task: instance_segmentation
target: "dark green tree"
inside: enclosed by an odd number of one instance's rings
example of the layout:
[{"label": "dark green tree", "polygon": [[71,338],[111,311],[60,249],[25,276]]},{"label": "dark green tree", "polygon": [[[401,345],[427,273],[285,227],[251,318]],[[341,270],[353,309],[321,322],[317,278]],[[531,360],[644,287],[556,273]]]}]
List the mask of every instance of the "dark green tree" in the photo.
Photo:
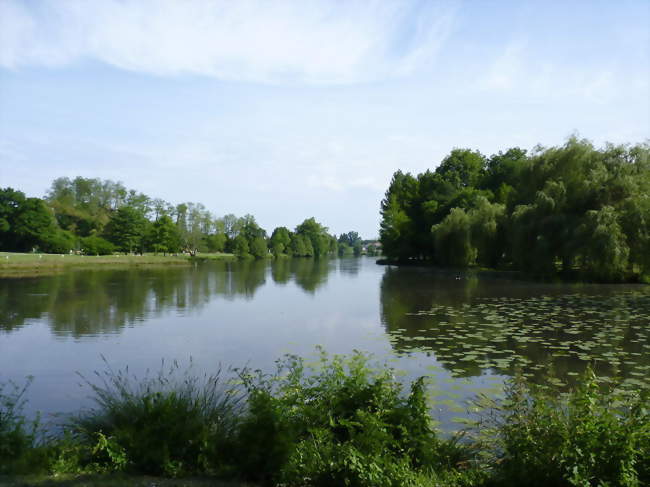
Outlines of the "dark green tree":
[{"label": "dark green tree", "polygon": [[330,247],[330,238],[327,227],[323,226],[312,217],[305,220],[299,225],[296,228],[295,234],[305,237],[305,246],[308,256],[320,257],[328,254]]},{"label": "dark green tree", "polygon": [[278,227],[274,229],[270,239],[269,245],[274,256],[278,256],[284,253],[289,253],[289,247],[291,240],[291,232],[285,227]]},{"label": "dark green tree", "polygon": [[235,237],[233,241],[233,252],[237,257],[244,258],[250,256],[248,240],[246,239],[244,235],[240,234]]},{"label": "dark green tree", "polygon": [[180,251],[181,240],[180,233],[177,226],[169,216],[163,215],[156,220],[150,225],[147,237],[147,246],[156,253],[162,252],[164,254],[169,253],[174,253]]},{"label": "dark green tree", "polygon": [[7,251],[30,251],[34,248],[41,248],[46,251],[55,248],[56,253],[65,252],[71,249],[72,245],[66,246],[62,251],[59,239],[67,239],[68,235],[61,234],[56,224],[52,213],[46,206],[43,201],[37,198],[28,198],[21,192],[10,188],[0,189],[0,249]]},{"label": "dark green tree", "polygon": [[266,240],[263,237],[260,236],[253,238],[253,239],[250,245],[250,254],[254,257],[258,259],[262,259],[268,257],[268,248]]},{"label": "dark green tree", "polygon": [[439,224],[432,227],[432,232],[435,243],[436,255],[439,263],[443,265],[457,267],[466,267],[475,263],[477,252],[476,248],[472,245],[471,236],[471,218],[462,208],[454,208],[444,220]]},{"label": "dark green tree", "polygon": [[105,231],[106,238],[115,245],[118,250],[126,253],[137,252],[141,252],[143,247],[143,238],[147,229],[147,220],[141,212],[134,208],[127,206],[122,206],[113,213]]}]

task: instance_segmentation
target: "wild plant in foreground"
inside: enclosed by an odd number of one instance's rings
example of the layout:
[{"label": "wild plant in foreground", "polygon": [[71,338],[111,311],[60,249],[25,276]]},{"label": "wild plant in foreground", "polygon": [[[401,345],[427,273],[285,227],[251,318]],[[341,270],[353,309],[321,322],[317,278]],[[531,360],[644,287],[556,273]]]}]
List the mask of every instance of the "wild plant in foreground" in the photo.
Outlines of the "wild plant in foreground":
[{"label": "wild plant in foreground", "polygon": [[317,365],[309,366],[300,357],[288,356],[278,362],[278,372],[274,375],[252,374],[246,371],[241,376],[248,393],[248,410],[238,430],[238,461],[240,470],[261,481],[279,482],[283,485],[331,486],[336,485],[361,486],[398,486],[419,485],[419,479],[434,472],[453,468],[452,460],[442,453],[447,451],[433,429],[425,399],[423,380],[414,381],[409,394],[404,394],[400,383],[395,380],[392,369],[387,367],[371,368],[368,357],[358,352],[348,357],[336,356],[330,358],[322,351]]},{"label": "wild plant in foreground", "polygon": [[157,374],[140,379],[130,374],[128,368],[116,371],[108,367],[104,373],[95,372],[99,384],[84,379],[92,391],[96,407],[85,411],[70,420],[69,425],[77,442],[85,445],[87,454],[81,462],[110,470],[122,470],[161,475],[174,476],[191,473],[218,471],[222,466],[222,455],[233,433],[241,395],[222,379],[221,367],[212,375],[192,376],[192,366],[182,371],[176,361],[168,367],[163,366]]},{"label": "wild plant in foreground", "polygon": [[28,421],[22,412],[26,403],[25,394],[32,380],[31,376],[24,385],[20,386],[14,382],[0,383],[0,473],[23,473],[38,466],[35,463],[40,463],[39,455],[40,451],[37,447],[37,439],[40,422],[38,416],[32,421]]},{"label": "wild plant in foreground", "polygon": [[491,409],[490,419],[479,428],[487,426],[480,435],[487,441],[482,447],[487,453],[495,455],[491,466],[494,475],[493,484],[507,486],[523,485],[538,486],[573,486],[612,485],[633,487],[650,484],[650,401],[646,390],[633,395],[602,391],[592,370],[588,370],[577,388],[563,396],[552,390],[527,384],[519,379],[511,383],[504,401]]}]

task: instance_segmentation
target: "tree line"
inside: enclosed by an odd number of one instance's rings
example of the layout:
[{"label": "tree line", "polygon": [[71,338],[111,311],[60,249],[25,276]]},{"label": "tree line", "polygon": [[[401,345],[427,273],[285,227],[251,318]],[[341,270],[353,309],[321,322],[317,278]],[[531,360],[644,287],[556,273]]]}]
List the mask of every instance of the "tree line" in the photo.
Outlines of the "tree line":
[{"label": "tree line", "polygon": [[184,252],[195,256],[198,252],[233,253],[240,257],[266,258],[270,253],[275,256],[320,257],[331,255],[360,255],[363,242],[356,231],[335,236],[329,233],[327,228],[313,218],[307,218],[292,231],[285,227],[275,228],[270,237],[251,214],[240,217],[230,214],[217,218],[200,203],[184,203],[173,205],[161,199],[153,199],[134,190],[127,190],[122,183],[105,180],[78,177],[56,179],[44,199],[27,197],[20,191],[10,188],[0,189],[0,250],[26,252],[34,250],[51,253],[67,253],[74,249],[90,255],[107,255],[115,252],[134,253],[154,252],[163,254]]},{"label": "tree line", "polygon": [[590,141],[571,136],[563,146],[545,148],[537,145],[531,152],[515,147],[488,157],[471,149],[453,149],[434,171],[429,170],[416,176],[398,170],[393,176],[381,205],[380,239],[384,253],[391,262],[428,261],[442,266],[465,267],[476,265],[493,268],[504,267],[544,276],[561,273],[605,281],[613,281],[650,276],[650,146],[647,142],[635,145],[607,145],[597,149]]}]

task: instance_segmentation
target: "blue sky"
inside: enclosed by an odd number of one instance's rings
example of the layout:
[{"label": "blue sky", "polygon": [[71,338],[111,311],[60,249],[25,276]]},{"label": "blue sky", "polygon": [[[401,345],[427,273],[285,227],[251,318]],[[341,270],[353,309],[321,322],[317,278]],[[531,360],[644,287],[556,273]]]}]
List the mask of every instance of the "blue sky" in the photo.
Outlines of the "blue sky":
[{"label": "blue sky", "polygon": [[420,172],[433,167],[454,147],[469,147],[489,154],[511,146],[558,145],[574,131],[598,144],[645,141],[650,134],[650,1],[469,1],[461,2],[366,0],[277,2],[190,0],[95,0],[91,2],[59,0],[0,0],[0,187],[13,186],[33,196],[43,196],[54,177],[79,175],[117,180],[146,194],[173,202],[202,201],[215,215],[252,213],[268,231],[279,225],[293,227],[311,215],[337,233],[355,229],[365,237],[377,236],[380,200],[395,169]]}]

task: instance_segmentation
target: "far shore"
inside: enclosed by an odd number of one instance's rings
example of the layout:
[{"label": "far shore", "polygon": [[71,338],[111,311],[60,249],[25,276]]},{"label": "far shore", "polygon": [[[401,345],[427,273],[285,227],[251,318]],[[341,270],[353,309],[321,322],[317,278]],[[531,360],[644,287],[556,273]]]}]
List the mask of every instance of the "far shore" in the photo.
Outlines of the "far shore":
[{"label": "far shore", "polygon": [[234,259],[235,255],[224,253],[201,253],[194,256],[187,254],[160,254],[146,253],[142,255],[137,254],[118,254],[98,256],[67,254],[23,253],[0,252],[0,278],[33,277],[56,274],[71,269],[90,268],[99,267],[103,268],[148,267],[175,265],[189,265],[198,260],[213,260]]}]

